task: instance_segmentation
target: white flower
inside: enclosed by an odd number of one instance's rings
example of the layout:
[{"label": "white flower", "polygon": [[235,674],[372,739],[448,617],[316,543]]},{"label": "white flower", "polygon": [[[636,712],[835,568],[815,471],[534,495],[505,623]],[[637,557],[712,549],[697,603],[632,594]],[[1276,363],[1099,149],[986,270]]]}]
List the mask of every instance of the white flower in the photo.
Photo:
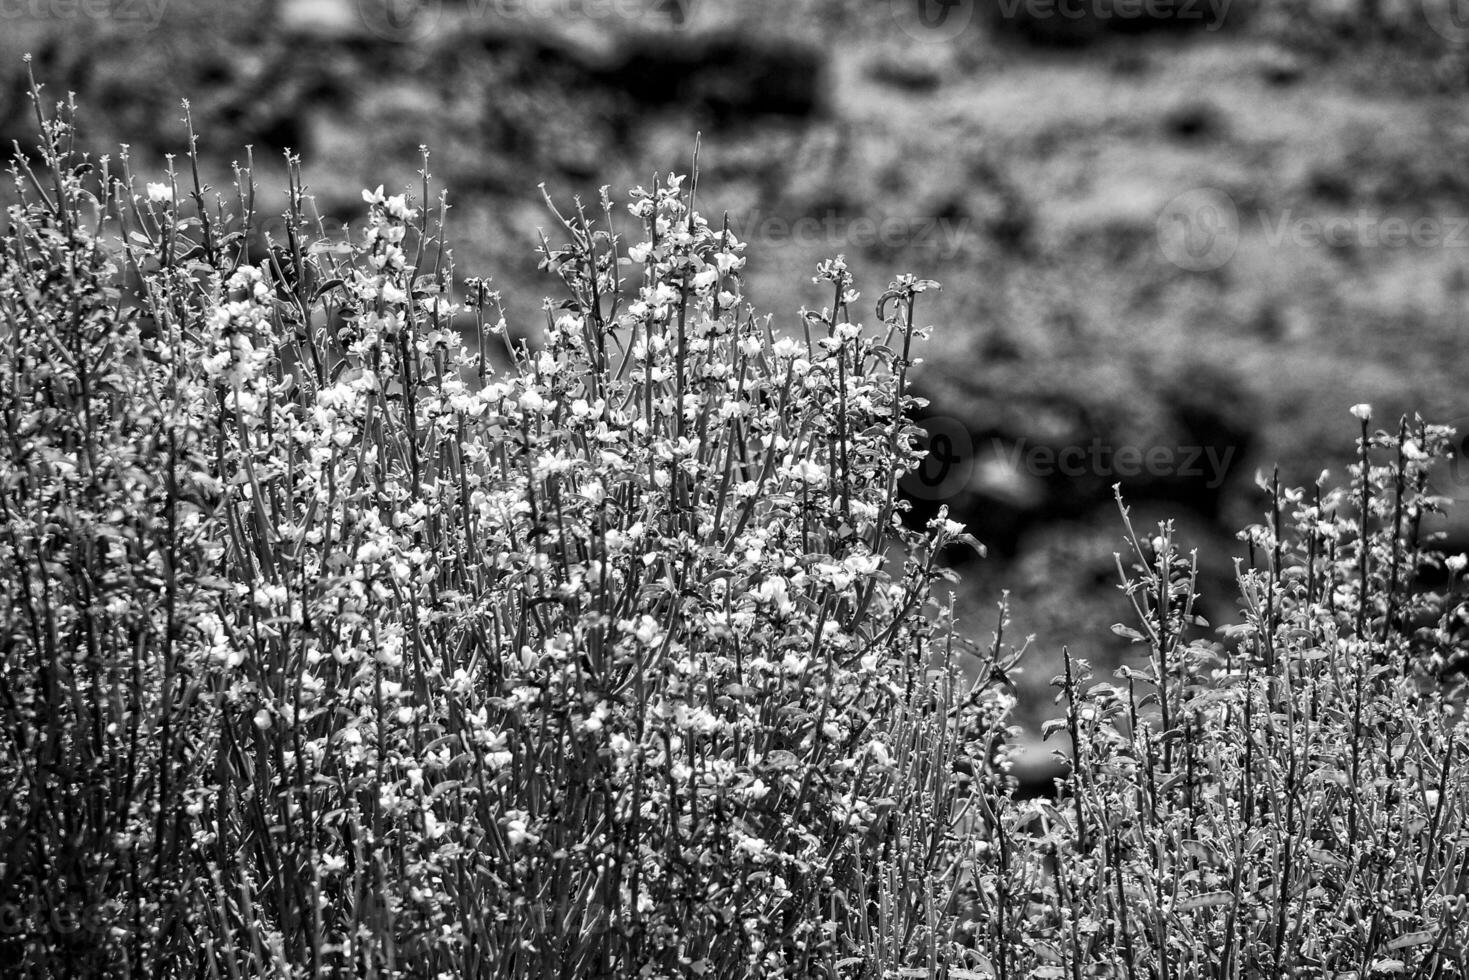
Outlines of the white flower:
[{"label": "white flower", "polygon": [[735,790],[736,795],[747,801],[752,801],[764,798],[770,791],[769,787],[761,780],[757,778],[754,782],[747,786],[739,788]]},{"label": "white flower", "polygon": [[1359,403],[1352,406],[1350,410],[1351,414],[1360,420],[1365,422],[1369,420],[1373,409],[1369,403]]},{"label": "white flower", "polygon": [[416,216],[416,210],[406,207],[405,195],[400,194],[387,197],[384,202],[384,210],[391,216],[401,221],[407,221]]},{"label": "white flower", "polygon": [[165,183],[150,182],[146,184],[147,195],[150,201],[155,203],[164,202],[172,202],[174,198],[173,192],[171,186]]},{"label": "white flower", "polygon": [[623,735],[619,733],[614,733],[609,740],[609,746],[618,757],[625,757],[631,755],[633,747],[631,741]]},{"label": "white flower", "polygon": [[628,623],[625,629],[635,635],[639,642],[646,646],[653,646],[661,640],[661,631],[658,622],[651,616],[644,613],[636,623]]},{"label": "white flower", "polygon": [[539,835],[529,832],[526,817],[523,811],[509,811],[518,815],[507,820],[506,829],[506,837],[512,845],[519,845],[523,843],[534,843],[540,840]]},{"label": "white flower", "polygon": [[767,842],[761,838],[742,835],[737,844],[738,848],[757,861],[763,858],[768,848]]}]

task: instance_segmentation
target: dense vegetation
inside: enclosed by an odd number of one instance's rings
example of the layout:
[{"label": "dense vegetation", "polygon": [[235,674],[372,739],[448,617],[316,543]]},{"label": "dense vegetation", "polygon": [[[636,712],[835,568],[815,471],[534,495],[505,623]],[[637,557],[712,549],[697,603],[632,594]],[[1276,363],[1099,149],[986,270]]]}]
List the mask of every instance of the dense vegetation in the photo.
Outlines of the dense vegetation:
[{"label": "dense vegetation", "polygon": [[74,150],[73,108],[48,112],[35,92],[43,145],[17,163],[0,268],[2,663],[0,667],[0,957],[25,976],[100,976],[1183,977],[1469,975],[1463,949],[1469,864],[1464,720],[1449,675],[1461,637],[1465,559],[1438,555],[1420,528],[1438,506],[1429,478],[1452,433],[1414,420],[1377,432],[1360,405],[1359,461],[1344,489],[1276,487],[1265,523],[1246,532],[1239,619],[1213,641],[1194,610],[1195,561],[1174,548],[1169,527],[1127,532],[1133,560],[1118,566],[1136,610],[1137,660],[1105,682],[1067,654],[1054,735],[1073,763],[1054,800],[1012,798],[1009,679],[1024,663],[1002,624],[983,651],[956,640],[939,552],[968,536],[944,515],[911,530],[897,486],[918,460],[908,384],[927,281],[902,276],[866,306],[840,258],[816,272],[827,302],[782,327],[741,301],[742,242],[696,212],[695,188],[674,177],[630,195],[635,234],[624,239],[612,199],[562,209],[541,259],[565,286],[535,346],[515,341],[489,280],[457,276],[426,166],[417,200],[375,189],[349,244],[325,237],[296,178],[279,234],[266,241],[248,167],[223,199],[199,183],[195,164],[138,186],[126,157],[89,159]]}]

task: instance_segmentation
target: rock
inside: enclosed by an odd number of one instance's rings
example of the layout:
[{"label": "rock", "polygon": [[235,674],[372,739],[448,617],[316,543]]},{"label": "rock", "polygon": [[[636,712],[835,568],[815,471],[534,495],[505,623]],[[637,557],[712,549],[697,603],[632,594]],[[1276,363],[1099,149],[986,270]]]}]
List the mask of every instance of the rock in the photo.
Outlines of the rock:
[{"label": "rock", "polygon": [[1301,81],[1305,73],[1305,67],[1301,58],[1296,54],[1285,49],[1276,48],[1270,50],[1262,60],[1259,69],[1260,75],[1269,85],[1282,88],[1292,86]]},{"label": "rock", "polygon": [[880,57],[872,61],[866,68],[868,76],[889,87],[916,94],[930,93],[939,88],[943,81],[943,73],[937,65],[896,57]]},{"label": "rock", "polygon": [[1174,109],[1166,114],[1163,123],[1165,133],[1172,139],[1183,142],[1202,141],[1218,137],[1224,133],[1224,121],[1217,107],[1209,102],[1188,102]]},{"label": "rock", "polygon": [[814,46],[794,41],[763,40],[732,34],[670,39],[659,34],[626,38],[611,63],[596,73],[599,82],[626,94],[642,108],[679,108],[706,114],[715,126],[726,126],[762,116],[808,117],[817,113],[823,100],[824,54]]}]

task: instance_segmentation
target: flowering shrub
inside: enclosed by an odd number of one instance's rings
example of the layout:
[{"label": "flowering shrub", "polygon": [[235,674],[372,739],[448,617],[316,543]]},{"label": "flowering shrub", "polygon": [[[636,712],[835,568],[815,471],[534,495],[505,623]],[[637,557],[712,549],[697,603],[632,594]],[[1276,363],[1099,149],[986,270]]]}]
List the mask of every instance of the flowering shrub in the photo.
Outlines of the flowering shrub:
[{"label": "flowering shrub", "polygon": [[[569,300],[546,307],[543,343],[513,342],[497,296],[479,279],[460,297],[439,228],[403,196],[364,191],[367,225],[346,250],[314,240],[295,177],[283,240],[259,248],[248,169],[239,169],[234,216],[173,173],[136,194],[127,159],[90,162],[70,152],[71,113],[43,120],[42,172],[18,160],[1,289],[7,438],[3,455],[5,663],[1,900],[24,910],[2,956],[36,975],[807,976],[949,961],[970,782],[950,764],[1003,738],[1004,695],[958,683],[957,649],[929,587],[945,575],[934,556],[963,532],[941,517],[923,534],[903,528],[896,483],[917,458],[905,414],[916,300],[932,284],[902,277],[877,302],[878,333],[854,323],[858,296],[840,259],[818,270],[832,305],[805,313],[793,338],[741,307],[742,243],[696,214],[678,177],[631,196],[642,241],[621,242],[605,192],[599,223],[578,207],[544,261],[567,285]],[[56,910],[87,909],[86,928],[55,928]]]},{"label": "flowering shrub", "polygon": [[1068,653],[1060,686],[1072,766],[1056,800],[1011,799],[1004,608],[992,647],[974,652],[957,640],[937,554],[967,535],[942,515],[921,532],[904,527],[897,481],[917,463],[907,384],[924,281],[901,277],[876,302],[877,329],[860,326],[853,279],[840,259],[817,270],[831,303],[783,332],[742,305],[742,243],[699,216],[677,177],[631,195],[637,241],[622,241],[606,191],[593,218],[579,202],[543,253],[568,298],[545,306],[541,342],[517,341],[487,280],[457,281],[425,176],[421,200],[365,191],[366,223],[350,243],[324,241],[294,167],[282,236],[261,243],[249,168],[239,168],[232,203],[209,199],[196,171],[136,187],[128,162],[73,153],[72,107],[40,122],[39,165],[18,158],[0,263],[1,589],[0,958],[15,976],[268,976],[927,977],[1466,976],[1466,727],[1457,694],[1434,676],[1462,666],[1465,559],[1439,556],[1421,532],[1447,430],[1418,424],[1372,434],[1364,406],[1358,470],[1346,491],[1272,491],[1269,522],[1246,533],[1242,617],[1217,644],[1199,636],[1193,569],[1165,526],[1147,540],[1126,525],[1138,564],[1124,578],[1144,659],[1097,685]]},{"label": "flowering shrub", "polygon": [[[1194,609],[1197,562],[1178,551],[1167,524],[1146,538],[1123,516],[1135,563],[1122,577],[1139,626],[1115,628],[1147,653],[1142,665],[1121,667],[1116,681],[1089,684],[1088,666],[1067,654],[1058,686],[1066,717],[1048,724],[1048,734],[1069,736],[1073,759],[1062,797],[1004,808],[975,862],[974,931],[988,974],[998,977],[1312,977],[1468,977],[1469,785],[1463,760],[1469,741],[1461,687],[1444,686],[1444,672],[1463,666],[1465,557],[1438,554],[1421,529],[1443,501],[1431,494],[1431,464],[1449,453],[1450,429],[1404,420],[1395,432],[1370,431],[1370,407],[1358,405],[1360,455],[1350,488],[1291,490],[1270,479],[1268,522],[1243,532],[1250,560],[1240,568],[1241,620],[1224,628],[1225,643],[1204,641]],[[1409,585],[1435,576],[1448,579],[1442,593]]]}]

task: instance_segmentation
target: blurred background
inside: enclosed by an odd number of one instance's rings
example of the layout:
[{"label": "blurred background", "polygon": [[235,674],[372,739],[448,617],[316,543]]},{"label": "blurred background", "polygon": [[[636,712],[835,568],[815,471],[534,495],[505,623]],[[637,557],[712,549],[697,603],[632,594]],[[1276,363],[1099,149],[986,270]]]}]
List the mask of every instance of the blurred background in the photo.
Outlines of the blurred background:
[{"label": "blurred background", "polygon": [[[828,300],[809,280],[818,260],[844,253],[871,301],[898,272],[941,280],[943,291],[923,295],[918,317],[935,327],[918,378],[935,452],[934,466],[905,483],[921,513],[944,502],[990,546],[990,559],[966,564],[960,602],[968,631],[981,643],[993,632],[1000,588],[1011,590],[1013,641],[1034,633],[1030,666],[1020,682],[1024,718],[1047,717],[1062,643],[1105,673],[1126,650],[1109,626],[1130,618],[1113,557],[1126,546],[1111,486],[1120,483],[1140,529],[1171,516],[1183,545],[1200,549],[1207,616],[1217,624],[1232,616],[1234,531],[1260,517],[1256,474],[1278,462],[1284,483],[1310,483],[1325,468],[1342,481],[1357,430],[1348,406],[1370,401],[1382,426],[1413,410],[1436,422],[1469,421],[1465,308],[1469,295],[1469,2],[1448,0],[244,0],[0,0],[0,141],[34,143],[23,53],[52,100],[77,93],[83,144],[101,153],[127,142],[138,179],[154,179],[187,148],[179,101],[188,98],[212,185],[230,191],[230,163],[252,150],[264,211],[284,205],[284,152],[298,153],[317,210],[330,229],[360,220],[362,187],[418,194],[423,143],[436,188],[448,188],[458,273],[493,276],[517,328],[538,335],[541,299],[558,285],[537,268],[538,227],[551,228],[538,184],[560,204],[687,171],[701,133],[699,207],[749,241],[747,300],[792,328],[799,308]],[[1469,467],[1441,473],[1443,495],[1469,500]],[[1469,545],[1469,512],[1443,525],[1453,546]]]}]

